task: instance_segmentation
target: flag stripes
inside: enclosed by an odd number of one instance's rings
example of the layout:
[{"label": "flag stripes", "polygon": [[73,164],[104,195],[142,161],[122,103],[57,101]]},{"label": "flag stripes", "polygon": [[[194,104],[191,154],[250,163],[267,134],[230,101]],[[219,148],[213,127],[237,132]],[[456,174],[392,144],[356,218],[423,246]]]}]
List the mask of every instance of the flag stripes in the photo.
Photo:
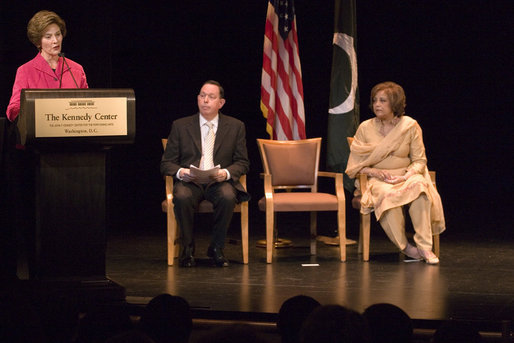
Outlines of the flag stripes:
[{"label": "flag stripes", "polygon": [[305,126],[305,119],[303,89],[296,25],[294,14],[294,5],[292,0],[287,1],[269,0],[265,28],[261,85],[261,108],[263,115],[267,120],[267,131],[272,139],[283,140],[306,139]]}]

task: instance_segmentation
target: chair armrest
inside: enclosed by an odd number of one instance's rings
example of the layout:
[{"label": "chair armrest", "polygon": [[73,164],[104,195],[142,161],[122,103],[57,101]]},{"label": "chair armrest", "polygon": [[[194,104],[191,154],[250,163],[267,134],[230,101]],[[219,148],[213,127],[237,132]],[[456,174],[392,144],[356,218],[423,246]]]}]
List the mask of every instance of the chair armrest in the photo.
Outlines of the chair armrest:
[{"label": "chair armrest", "polygon": [[246,174],[244,174],[240,176],[239,181],[245,190],[246,192],[247,190],[247,179]]},{"label": "chair armrest", "polygon": [[329,177],[334,179],[336,196],[340,199],[345,199],[344,189],[343,178],[343,174],[341,173],[334,172],[318,171],[318,176],[321,177]]},{"label": "chair armrest", "polygon": [[318,176],[321,177],[327,177],[336,178],[337,174],[341,174],[342,175],[341,173],[331,172],[322,171],[318,171]]},{"label": "chair armrest", "polygon": [[173,196],[173,177],[168,175],[166,175],[165,178],[165,185],[166,195],[166,199],[168,203],[168,207],[172,202]]},{"label": "chair armrest", "polygon": [[270,174],[261,173],[261,175],[264,179],[264,194],[266,199],[271,199],[274,197],[273,196],[272,175]]}]

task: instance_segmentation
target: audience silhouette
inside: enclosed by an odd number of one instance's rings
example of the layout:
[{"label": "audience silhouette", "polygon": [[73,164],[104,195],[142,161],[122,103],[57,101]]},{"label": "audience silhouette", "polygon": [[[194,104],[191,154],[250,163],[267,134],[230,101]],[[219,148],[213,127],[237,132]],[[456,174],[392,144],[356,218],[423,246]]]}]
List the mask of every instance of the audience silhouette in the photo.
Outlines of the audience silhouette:
[{"label": "audience silhouette", "polygon": [[376,343],[407,343],[411,342],[413,334],[413,327],[411,319],[404,311],[395,305],[386,303],[380,303],[369,306],[363,313],[364,318],[366,319],[370,328],[371,342]]},{"label": "audience silhouette", "polygon": [[77,333],[79,325],[79,319],[81,311],[81,306],[79,301],[76,297],[64,294],[57,295],[53,294],[40,301],[38,306],[39,308],[38,312],[41,319],[45,334],[48,342],[57,343],[62,343],[75,342],[77,337]]},{"label": "audience silhouette", "polygon": [[305,321],[300,334],[300,342],[305,343],[366,343],[370,342],[369,331],[368,324],[362,315],[355,311],[351,310],[339,305],[322,305],[314,310]]},{"label": "audience silhouette", "polygon": [[79,321],[77,338],[76,343],[102,343],[107,339],[132,329],[133,327],[133,323],[126,307],[122,305],[104,304],[92,304],[86,311],[85,316]]},{"label": "audience silhouette", "polygon": [[[131,318],[127,306],[118,304],[88,304],[87,308],[80,308],[79,299],[68,295],[57,295],[50,298],[34,300],[18,289],[0,293],[0,342],[63,343],[189,343],[193,327],[192,314],[189,304],[183,297],[166,294],[161,294],[153,298],[146,306],[138,322]],[[355,311],[340,305],[322,305],[314,298],[304,295],[296,295],[282,302],[278,315],[276,325],[282,343],[414,343],[412,319],[398,306],[387,303],[374,304],[365,309],[362,315]],[[224,324],[194,338],[193,343],[267,343],[269,339],[255,326],[235,321],[230,324]],[[449,320],[439,326],[431,338],[430,343],[480,343],[484,341],[477,329],[468,322]],[[276,338],[271,337],[269,342],[275,342]]]},{"label": "audience silhouette", "polygon": [[192,317],[189,303],[183,298],[179,296],[175,296],[168,294],[160,294],[152,299],[146,306],[139,322],[139,329],[145,333],[157,343],[188,343],[192,330]]},{"label": "audience silhouette", "polygon": [[45,342],[44,330],[39,315],[31,302],[29,297],[25,294],[16,290],[8,290],[0,292],[0,342],[14,342],[29,343]]},{"label": "audience silhouette", "polygon": [[297,295],[284,301],[278,313],[277,328],[280,334],[282,343],[296,343],[300,342],[299,334],[303,323],[308,316],[313,310],[321,305],[317,300],[309,296],[301,295]]},{"label": "audience silhouette", "polygon": [[249,325],[245,324],[232,324],[230,325],[216,329],[199,337],[196,343],[264,343],[268,343],[259,333],[255,328]]}]

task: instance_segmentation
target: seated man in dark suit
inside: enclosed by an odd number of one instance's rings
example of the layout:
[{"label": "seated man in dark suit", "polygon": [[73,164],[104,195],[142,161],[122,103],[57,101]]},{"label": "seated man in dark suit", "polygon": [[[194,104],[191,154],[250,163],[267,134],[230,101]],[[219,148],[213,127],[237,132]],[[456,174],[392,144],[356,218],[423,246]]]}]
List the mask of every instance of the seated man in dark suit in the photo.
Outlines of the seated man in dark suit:
[{"label": "seated man in dark suit", "polygon": [[[174,210],[181,233],[181,251],[178,264],[183,267],[193,267],[195,264],[194,255],[193,222],[195,209],[201,201],[205,199],[213,203],[214,217],[212,240],[206,254],[212,258],[217,267],[225,267],[229,265],[228,260],[224,257],[223,250],[226,235],[236,203],[249,200],[249,195],[242,186],[239,181],[240,176],[247,173],[249,169],[249,162],[247,153],[245,127],[244,123],[237,119],[224,115],[219,112],[225,103],[224,90],[218,82],[210,80],[204,83],[197,98],[199,113],[174,121],[168,139],[167,145],[162,157],[160,169],[162,174],[174,176],[176,180],[173,191]],[[190,165],[207,170],[219,165],[219,171],[207,182],[199,182],[198,178],[191,173]]]}]

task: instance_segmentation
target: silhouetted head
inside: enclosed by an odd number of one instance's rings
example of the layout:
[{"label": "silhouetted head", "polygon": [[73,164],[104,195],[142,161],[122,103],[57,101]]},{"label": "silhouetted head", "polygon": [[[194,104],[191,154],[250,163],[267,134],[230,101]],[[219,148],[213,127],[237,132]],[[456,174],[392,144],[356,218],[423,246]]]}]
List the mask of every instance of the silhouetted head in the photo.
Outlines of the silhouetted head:
[{"label": "silhouetted head", "polygon": [[321,304],[318,301],[311,297],[303,295],[298,295],[285,300],[281,307],[278,314],[277,327],[281,335],[283,343],[295,343],[299,342],[299,334],[303,323],[310,313]]},{"label": "silhouetted head", "polygon": [[400,308],[394,305],[385,303],[371,305],[364,311],[363,315],[367,321],[370,328],[372,342],[391,343],[407,343],[411,341],[413,333],[413,328],[411,318]]},{"label": "silhouetted head", "polygon": [[161,294],[152,299],[147,305],[140,320],[140,329],[158,343],[163,342],[170,342],[183,343],[188,342],[192,329],[192,317],[189,304],[184,298],[177,296],[173,296],[169,294]]},{"label": "silhouetted head", "polygon": [[315,309],[308,317],[304,323],[300,335],[300,342],[305,343],[338,343],[342,342],[349,343],[366,343],[370,342],[369,329],[367,324],[363,316],[357,312],[338,305],[324,305]]}]

